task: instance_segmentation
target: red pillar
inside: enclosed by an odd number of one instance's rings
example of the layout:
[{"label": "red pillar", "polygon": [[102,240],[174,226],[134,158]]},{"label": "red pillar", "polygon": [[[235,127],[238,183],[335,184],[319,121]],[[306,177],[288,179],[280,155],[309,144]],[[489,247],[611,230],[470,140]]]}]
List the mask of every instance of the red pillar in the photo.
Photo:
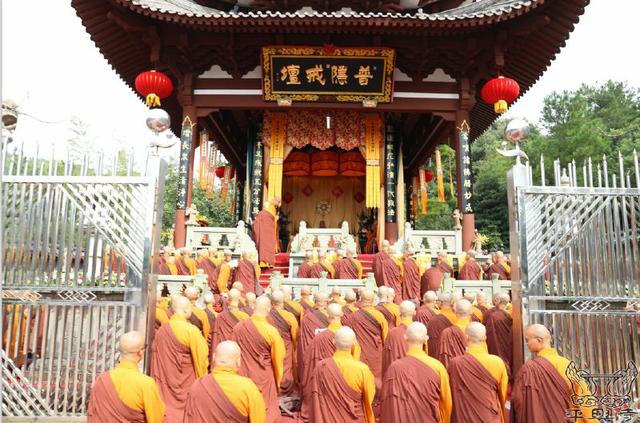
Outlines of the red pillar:
[{"label": "red pillar", "polygon": [[464,251],[469,250],[472,246],[475,233],[475,218],[473,213],[472,202],[471,167],[470,158],[470,146],[468,138],[469,130],[469,111],[461,109],[456,112],[455,132],[456,148],[456,173],[458,204],[458,209],[463,214],[462,223],[462,247]]},{"label": "red pillar", "polygon": [[196,110],[194,106],[188,105],[183,108],[183,119],[181,133],[179,167],[178,174],[179,176],[175,218],[175,222],[174,243],[176,248],[184,247],[186,240],[186,222],[185,209],[190,205],[192,193],[193,181],[193,141],[197,132],[197,128],[196,124],[197,120]]}]

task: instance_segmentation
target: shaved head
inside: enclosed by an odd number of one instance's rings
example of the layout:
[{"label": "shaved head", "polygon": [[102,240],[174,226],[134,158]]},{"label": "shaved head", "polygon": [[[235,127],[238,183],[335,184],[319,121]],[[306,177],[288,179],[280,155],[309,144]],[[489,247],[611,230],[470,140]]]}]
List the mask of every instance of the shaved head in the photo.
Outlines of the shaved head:
[{"label": "shaved head", "polygon": [[340,351],[350,351],[354,345],[356,341],[356,336],[354,331],[349,327],[344,326],[335,331],[335,339],[336,349]]},{"label": "shaved head", "polygon": [[213,304],[215,300],[214,295],[210,292],[208,292],[204,294],[203,299],[205,304]]},{"label": "shaved head", "polygon": [[255,307],[253,315],[262,316],[266,317],[271,310],[271,300],[266,296],[264,295],[257,298],[255,302]]},{"label": "shaved head", "polygon": [[291,300],[293,291],[292,292],[292,287],[288,285],[284,285],[280,287],[280,289],[284,296],[285,300]]},{"label": "shaved head", "polygon": [[311,295],[311,288],[307,285],[305,285],[301,287],[300,291],[300,295],[303,296],[307,296]]},{"label": "shaved head", "polygon": [[237,306],[241,297],[241,293],[238,289],[232,288],[229,292],[229,300],[232,305]]},{"label": "shaved head", "polygon": [[525,332],[525,339],[528,349],[532,352],[536,353],[545,348],[549,348],[551,345],[551,334],[549,330],[544,326],[540,324],[533,324],[528,326]]},{"label": "shaved head", "polygon": [[372,290],[367,289],[365,289],[361,291],[361,301],[363,305],[364,306],[368,306],[373,305],[375,295]]},{"label": "shaved head", "polygon": [[476,253],[474,250],[471,249],[467,251],[466,254],[469,259],[475,259]]},{"label": "shaved head", "polygon": [[184,292],[184,296],[188,299],[193,303],[199,298],[200,294],[199,289],[195,287],[187,287]]},{"label": "shaved head", "polygon": [[271,293],[271,301],[273,306],[281,306],[284,302],[284,294],[281,290],[276,290]]},{"label": "shaved head", "polygon": [[436,293],[433,291],[427,291],[423,296],[423,303],[428,304],[432,304],[436,302],[438,298]]},{"label": "shaved head", "polygon": [[493,297],[493,301],[494,305],[506,305],[510,302],[510,298],[508,294],[505,292],[497,292]]},{"label": "shaved head", "polygon": [[214,367],[227,367],[236,370],[240,367],[241,357],[241,350],[238,344],[233,341],[223,341],[218,344],[214,352],[213,357]]},{"label": "shaved head", "polygon": [[354,289],[348,289],[345,293],[344,298],[347,303],[351,303],[355,302],[357,298],[356,293],[352,290]]},{"label": "shaved head", "polygon": [[[124,334],[120,337],[119,344],[119,349],[121,356],[127,356],[134,355],[144,350],[145,344],[145,338],[143,333],[136,331],[131,331]],[[137,363],[139,360],[136,360]]]},{"label": "shaved head", "polygon": [[317,291],[314,295],[314,301],[317,308],[321,308],[326,307],[328,301],[328,297],[326,293],[325,292]]},{"label": "shaved head", "polygon": [[334,320],[338,319],[338,322],[343,315],[343,311],[341,306],[337,303],[332,303],[327,306],[327,311],[329,319]]},{"label": "shaved head", "polygon": [[439,294],[438,301],[442,304],[440,304],[442,309],[444,309],[451,308],[452,294],[449,292],[443,292]]},{"label": "shaved head", "polygon": [[244,288],[242,282],[238,281],[236,281],[232,284],[232,288],[234,288],[241,292],[243,292]]},{"label": "shaved head", "polygon": [[484,305],[486,302],[486,294],[483,292],[485,291],[479,291],[477,295],[476,300],[478,305]]},{"label": "shaved head", "polygon": [[405,337],[409,346],[413,346],[417,345],[421,346],[425,344],[428,338],[427,333],[427,327],[423,323],[419,322],[412,322],[407,328],[405,333]]},{"label": "shaved head", "polygon": [[172,298],[172,302],[171,306],[175,314],[180,315],[188,319],[191,315],[192,311],[192,305],[190,301],[186,297],[180,296],[176,296]]},{"label": "shaved head", "polygon": [[388,302],[393,302],[395,297],[395,292],[393,288],[388,288],[386,292],[387,303]]},{"label": "shaved head", "polygon": [[476,294],[477,293],[468,291],[464,293],[464,299],[472,303],[476,300]]},{"label": "shaved head", "polygon": [[472,322],[468,324],[465,332],[467,336],[468,340],[470,344],[475,344],[484,342],[486,339],[486,327],[482,323],[476,322]]},{"label": "shaved head", "polygon": [[255,293],[251,292],[248,292],[245,297],[247,303],[251,304],[255,303],[256,299],[257,298]]},{"label": "shaved head", "polygon": [[461,317],[467,317],[471,315],[472,311],[472,305],[468,300],[464,299],[459,299],[455,304],[455,310],[456,316]]},{"label": "shaved head", "polygon": [[453,306],[458,300],[463,299],[463,295],[461,291],[454,291],[452,294],[451,302]]},{"label": "shaved head", "polygon": [[401,317],[406,318],[413,318],[414,315],[415,317],[416,311],[416,306],[414,302],[406,300],[407,301],[402,301],[399,307]]},{"label": "shaved head", "polygon": [[337,286],[333,286],[331,290],[331,295],[341,295],[341,288]]}]

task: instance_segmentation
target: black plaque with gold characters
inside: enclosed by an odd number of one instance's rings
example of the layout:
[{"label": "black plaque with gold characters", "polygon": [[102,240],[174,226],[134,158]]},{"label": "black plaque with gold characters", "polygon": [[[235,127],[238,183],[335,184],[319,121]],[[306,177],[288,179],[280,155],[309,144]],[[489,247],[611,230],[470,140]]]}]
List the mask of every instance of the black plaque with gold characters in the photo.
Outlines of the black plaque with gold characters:
[{"label": "black plaque with gold characters", "polygon": [[393,98],[393,78],[395,66],[395,50],[388,48],[338,48],[330,46],[318,47],[271,46],[262,48],[262,56],[263,96],[266,101],[275,101],[281,98],[287,98],[293,101],[354,102],[373,100],[382,103],[390,103]]}]

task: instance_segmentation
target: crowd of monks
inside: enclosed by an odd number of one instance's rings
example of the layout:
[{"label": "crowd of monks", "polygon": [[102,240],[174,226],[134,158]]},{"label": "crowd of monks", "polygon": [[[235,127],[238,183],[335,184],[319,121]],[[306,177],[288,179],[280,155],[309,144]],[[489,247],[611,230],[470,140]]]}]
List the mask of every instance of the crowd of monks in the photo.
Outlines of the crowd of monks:
[{"label": "crowd of monks", "polygon": [[[507,293],[497,293],[488,304],[483,293],[425,291],[419,302],[407,298],[397,303],[397,292],[393,286],[380,286],[376,292],[366,289],[312,293],[308,286],[302,287],[296,300],[289,285],[257,296],[238,281],[221,295],[222,311],[215,311],[215,294],[191,287],[169,298],[157,295],[156,327],[150,353],[150,377],[139,372],[138,364],[145,355],[145,339],[139,332],[126,333],[120,340],[120,364],[114,369],[98,377],[91,394],[88,414],[89,422],[302,422],[325,423],[358,422],[565,422],[565,410],[572,408],[570,384],[565,371],[570,362],[551,347],[551,335],[545,326],[533,325],[526,329],[526,345],[536,357],[524,364],[516,375],[512,374],[512,324]],[[509,385],[511,405],[507,407]]]}]

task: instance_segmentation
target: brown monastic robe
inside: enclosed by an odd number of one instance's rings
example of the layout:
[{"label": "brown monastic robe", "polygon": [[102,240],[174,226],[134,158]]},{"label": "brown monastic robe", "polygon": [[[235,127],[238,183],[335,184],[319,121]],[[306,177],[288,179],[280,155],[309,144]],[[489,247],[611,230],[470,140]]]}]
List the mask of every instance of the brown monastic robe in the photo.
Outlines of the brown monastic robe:
[{"label": "brown monastic robe", "polygon": [[[212,355],[219,343],[231,339],[235,325],[239,323],[240,320],[232,313],[230,309],[226,309],[217,316],[212,327],[210,339],[211,339],[209,351]],[[209,363],[213,363],[212,358]]]},{"label": "brown monastic robe", "polygon": [[436,267],[444,274],[447,273],[453,278],[454,277],[454,273],[453,269],[449,264],[445,262],[440,262],[442,263],[438,263]]},{"label": "brown monastic robe", "polygon": [[497,273],[498,275],[498,279],[501,280],[509,280],[510,278],[506,270],[501,264],[497,263],[492,263],[486,273],[487,273],[489,277],[488,279],[492,279],[493,275],[493,273]]},{"label": "brown monastic robe", "polygon": [[327,329],[316,335],[306,351],[304,357],[304,379],[300,380],[303,393],[302,397],[301,418],[305,422],[309,421],[312,405],[312,389],[314,372],[319,362],[327,358],[332,357],[336,350],[334,339],[335,339],[335,333]]},{"label": "brown monastic robe", "polygon": [[310,345],[319,329],[323,329],[327,327],[329,322],[327,316],[320,310],[313,308],[305,311],[300,325],[298,338],[296,356],[297,356],[298,378],[303,381],[305,377],[305,370],[304,359],[307,347]]},{"label": "brown monastic robe", "polygon": [[447,317],[441,314],[439,314],[430,319],[428,326],[428,333],[429,337],[428,341],[428,353],[432,358],[440,359],[440,340],[442,332],[446,329],[452,326],[452,324]]},{"label": "brown monastic robe", "polygon": [[395,315],[382,304],[380,304],[374,308],[377,308],[375,309],[381,312],[387,321],[389,329],[395,328],[396,324],[396,315]]},{"label": "brown monastic robe", "polygon": [[266,408],[266,422],[273,423],[278,421],[280,414],[278,402],[278,388],[271,359],[271,347],[257,329],[253,321],[249,320],[243,320],[237,324],[233,331],[232,340],[238,343],[243,354],[241,356],[241,365],[238,374],[250,378],[256,385],[264,397]]},{"label": "brown monastic robe", "polygon": [[327,272],[327,278],[331,278],[331,272],[321,263],[319,262],[312,265],[309,271],[309,278],[320,278],[321,274],[321,272]]},{"label": "brown monastic robe", "polygon": [[366,310],[362,309],[353,313],[349,322],[356,335],[357,340],[361,348],[361,356],[360,361],[368,365],[376,380],[376,386],[379,386],[382,379],[382,353],[384,345],[382,339],[382,328],[377,320],[369,313]]},{"label": "brown monastic robe", "polygon": [[217,276],[216,267],[208,258],[205,257],[197,262],[197,268],[202,269],[207,277],[207,282],[209,286],[216,283]]},{"label": "brown monastic robe", "polygon": [[515,378],[511,393],[510,423],[548,422],[566,422],[565,411],[572,408],[569,401],[570,393],[567,384],[552,364],[544,358],[538,357],[525,363],[520,369]]},{"label": "brown monastic robe", "polygon": [[301,264],[298,268],[296,277],[301,278],[309,278],[312,276],[309,276],[313,263],[311,262],[305,261],[305,262]]},{"label": "brown monastic robe", "polygon": [[436,267],[431,267],[424,272],[421,278],[420,283],[420,298],[422,298],[427,291],[433,291],[437,292],[441,286],[444,276],[442,272]]},{"label": "brown monastic robe", "polygon": [[176,259],[176,266],[178,271],[178,275],[191,275],[191,274],[187,266],[184,261],[183,257],[180,257]]},{"label": "brown monastic robe", "polygon": [[192,387],[186,404],[184,422],[187,423],[249,423],[248,416],[243,416],[230,401],[221,388],[213,376],[209,374],[197,380]]},{"label": "brown monastic robe", "polygon": [[429,321],[435,316],[438,315],[431,308],[425,305],[419,307],[414,318],[414,321],[417,321],[422,323],[428,326]]},{"label": "brown monastic robe", "polygon": [[404,337],[407,328],[403,323],[398,326],[390,330],[383,350],[382,373],[383,381],[386,372],[392,363],[398,359],[405,357],[408,349],[407,342]]},{"label": "brown monastic robe", "polygon": [[282,316],[277,309],[272,308],[269,315],[267,317],[267,321],[278,330],[279,333],[284,342],[286,353],[284,359],[283,370],[283,374],[280,386],[280,395],[290,395],[294,389],[294,375],[293,371],[295,350],[291,332],[292,327]]},{"label": "brown monastic robe", "polygon": [[402,300],[413,300],[420,301],[420,289],[421,285],[420,280],[420,270],[418,265],[413,258],[408,258],[404,260],[403,265],[402,293]]},{"label": "brown monastic robe", "polygon": [[215,324],[216,316],[213,311],[208,308],[210,307],[206,307],[205,310],[206,314],[209,321],[209,325],[210,329],[208,338],[207,339],[207,344],[211,346],[211,341],[213,334],[213,329]]},{"label": "brown monastic robe", "polygon": [[254,238],[258,251],[259,260],[265,262],[271,266],[275,265],[275,261],[276,245],[277,241],[276,236],[276,220],[274,215],[266,209],[262,209],[256,216],[253,225]]},{"label": "brown monastic robe", "polygon": [[357,266],[348,258],[344,258],[339,260],[334,263],[335,273],[335,279],[359,279]]},{"label": "brown monastic robe", "polygon": [[286,301],[284,302],[283,308],[293,314],[297,321],[300,323],[301,315],[298,311],[297,309],[292,306]]},{"label": "brown monastic robe", "polygon": [[471,354],[465,354],[452,359],[447,368],[450,378],[453,407],[451,422],[456,423],[478,422],[489,423],[502,423],[502,416],[506,415],[504,409],[500,410],[500,387],[498,382],[488,370]]},{"label": "brown monastic robe", "polygon": [[240,281],[243,285],[245,295],[249,292],[255,293],[258,296],[263,294],[263,290],[258,281],[258,277],[254,263],[246,259],[242,259],[239,263],[236,272],[234,281]]},{"label": "brown monastic robe", "polygon": [[87,415],[89,423],[145,423],[146,420],[144,412],[134,410],[129,407],[122,401],[118,395],[109,373],[105,372],[98,377],[95,382],[91,391]]},{"label": "brown monastic robe", "polygon": [[346,326],[350,326],[349,323],[351,316],[359,309],[353,304],[350,306],[351,305],[347,304],[343,307],[343,315],[341,319],[341,321],[342,325]]},{"label": "brown monastic robe", "polygon": [[465,263],[459,272],[458,279],[461,280],[477,280],[481,279],[483,273],[481,268],[475,260],[469,259]]},{"label": "brown monastic robe", "polygon": [[158,275],[170,275],[171,273],[168,267],[164,258],[160,258],[157,263],[156,266],[156,271]]},{"label": "brown monastic robe", "polygon": [[504,310],[495,307],[488,310],[484,319],[484,324],[486,328],[487,344],[489,353],[500,356],[504,361],[511,380],[512,376],[511,371],[513,359],[513,321],[510,315]]},{"label": "brown monastic robe", "polygon": [[467,345],[466,344],[466,337],[462,330],[458,326],[454,325],[443,330],[440,337],[439,354],[439,359],[446,368],[453,358],[461,356],[465,354]]},{"label": "brown monastic robe", "polygon": [[190,348],[179,342],[169,324],[163,324],[155,334],[151,352],[150,374],[159,386],[162,398],[166,406],[165,421],[179,423],[183,422],[184,409],[189,390],[196,379],[196,374]]},{"label": "brown monastic robe", "polygon": [[318,363],[315,371],[312,389],[312,417],[311,421],[314,423],[359,423],[364,422],[364,412],[362,408],[362,395],[348,385],[333,358],[327,358]]},{"label": "brown monastic robe", "polygon": [[417,358],[411,356],[407,356],[392,363],[386,373],[382,385],[381,398],[381,410],[380,423],[407,423],[411,422],[430,423],[441,423],[439,406],[441,381],[440,377],[436,372]]}]

